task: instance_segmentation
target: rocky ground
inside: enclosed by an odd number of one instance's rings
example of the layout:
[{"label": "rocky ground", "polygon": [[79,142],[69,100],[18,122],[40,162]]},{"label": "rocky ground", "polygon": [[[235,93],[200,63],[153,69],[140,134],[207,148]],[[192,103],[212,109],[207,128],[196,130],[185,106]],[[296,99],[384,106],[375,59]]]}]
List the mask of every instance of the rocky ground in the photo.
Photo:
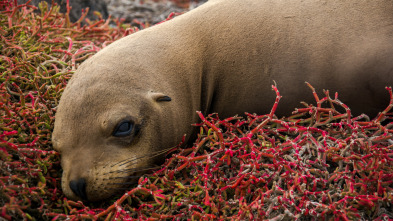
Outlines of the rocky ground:
[{"label": "rocky ground", "polygon": [[[82,1],[68,1],[71,8],[69,15],[71,21],[74,22],[78,21],[81,16],[83,11],[87,8],[90,9],[86,17],[91,20],[96,20],[97,18],[94,12],[99,12],[102,18],[106,19],[110,15],[113,17],[124,19],[124,23],[130,23],[133,25],[145,24],[149,25],[158,23],[166,19],[172,12],[179,13],[185,12],[197,7],[208,0],[84,0]],[[38,6],[41,1],[46,1],[50,7],[53,1],[53,0],[17,0],[18,4],[23,4],[29,2],[33,5]],[[65,13],[67,12],[67,0],[54,0],[57,5],[60,5],[60,12]]]},{"label": "rocky ground", "polygon": [[126,23],[135,23],[135,19],[138,21],[143,23],[154,24],[166,19],[172,12],[178,13],[187,11],[197,7],[208,0],[171,0],[173,1],[165,0],[107,0],[108,6],[108,11],[110,15],[120,18],[124,18]]}]

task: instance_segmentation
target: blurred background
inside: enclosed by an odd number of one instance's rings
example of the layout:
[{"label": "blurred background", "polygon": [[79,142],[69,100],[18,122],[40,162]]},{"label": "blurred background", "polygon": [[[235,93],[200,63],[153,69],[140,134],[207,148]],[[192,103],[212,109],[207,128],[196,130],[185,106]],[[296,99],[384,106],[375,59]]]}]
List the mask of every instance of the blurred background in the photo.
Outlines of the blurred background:
[{"label": "blurred background", "polygon": [[[96,20],[98,16],[94,14],[94,11],[98,12],[105,20],[109,15],[113,17],[124,19],[124,23],[129,23],[133,25],[138,25],[142,23],[148,25],[155,24],[166,19],[172,12],[179,13],[185,12],[195,8],[207,1],[208,0],[77,0],[79,1],[71,0],[68,2],[72,8],[70,14],[70,18],[73,23],[81,17],[82,12],[85,8],[89,8],[89,12],[87,18],[91,20]],[[67,0],[54,0],[54,2],[61,6],[61,12],[66,12]],[[31,4],[36,5],[43,0],[31,0]],[[25,3],[29,0],[18,0],[19,4]],[[51,5],[53,0],[44,0],[50,4]]]}]

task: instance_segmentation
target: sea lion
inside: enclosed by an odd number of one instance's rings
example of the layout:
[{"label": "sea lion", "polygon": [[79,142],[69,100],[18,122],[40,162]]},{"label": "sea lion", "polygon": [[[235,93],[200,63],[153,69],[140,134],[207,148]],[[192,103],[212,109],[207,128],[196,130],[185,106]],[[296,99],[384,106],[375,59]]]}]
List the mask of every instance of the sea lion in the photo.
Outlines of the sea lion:
[{"label": "sea lion", "polygon": [[282,97],[276,115],[289,115],[302,100],[313,102],[312,92],[304,85],[305,80],[321,91],[325,89],[339,93],[339,98],[351,108],[354,115],[365,113],[373,117],[388,105],[389,99],[385,86],[393,84],[393,0],[331,0],[327,1],[305,0],[210,0],[205,4],[172,20],[125,37],[106,47],[83,63],[71,79],[62,96],[57,110],[53,138],[54,148],[61,152],[63,173],[62,186],[65,195],[70,198],[97,201],[110,197],[129,182],[136,171],[150,167],[153,163],[152,158],[146,158],[157,151],[177,145],[184,134],[193,134],[195,129],[190,125],[198,121],[197,109],[205,114],[217,112],[221,118],[248,112],[262,114],[269,113],[275,98],[270,86],[277,81]]}]

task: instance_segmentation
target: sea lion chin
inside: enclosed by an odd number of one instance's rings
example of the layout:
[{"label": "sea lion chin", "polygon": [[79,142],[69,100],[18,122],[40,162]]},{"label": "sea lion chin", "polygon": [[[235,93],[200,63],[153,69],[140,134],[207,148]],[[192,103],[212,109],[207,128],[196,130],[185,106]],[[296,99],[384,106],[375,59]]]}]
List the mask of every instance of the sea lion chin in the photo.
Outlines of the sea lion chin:
[{"label": "sea lion chin", "polygon": [[114,42],[84,62],[78,69],[67,86],[61,98],[56,115],[55,127],[52,138],[55,149],[61,152],[63,173],[62,188],[68,198],[98,201],[108,198],[137,179],[136,177],[152,167],[162,156],[153,157],[160,151],[177,145],[184,134],[195,134],[195,129],[189,125],[198,121],[197,110],[205,114],[216,112],[223,118],[246,112],[264,114],[269,112],[276,96],[271,91],[271,84],[277,81],[282,97],[276,115],[289,115],[301,101],[312,102],[313,96],[303,82],[308,82],[320,91],[327,89],[339,93],[339,98],[350,107],[354,116],[364,112],[373,118],[389,104],[389,97],[384,87],[393,84],[393,1],[383,0],[368,1],[348,0],[317,1],[301,0],[288,1],[280,0],[211,0],[198,8],[159,25],[143,30]]}]

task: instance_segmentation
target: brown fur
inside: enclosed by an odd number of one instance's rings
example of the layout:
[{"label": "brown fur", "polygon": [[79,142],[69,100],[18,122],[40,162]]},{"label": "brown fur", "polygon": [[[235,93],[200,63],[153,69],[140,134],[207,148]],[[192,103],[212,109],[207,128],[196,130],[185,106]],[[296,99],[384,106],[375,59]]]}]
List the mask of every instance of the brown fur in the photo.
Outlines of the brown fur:
[{"label": "brown fur", "polygon": [[[355,115],[365,112],[373,117],[388,105],[388,94],[384,87],[393,83],[393,0],[292,0],[211,0],[205,5],[165,23],[147,29],[117,41],[105,48],[82,64],[71,80],[63,95],[57,112],[53,139],[54,147],[62,153],[63,189],[67,196],[74,199],[79,198],[69,189],[69,181],[84,177],[87,183],[86,190],[89,201],[102,200],[114,194],[114,189],[124,185],[110,183],[126,183],[129,178],[113,178],[133,175],[132,172],[120,172],[122,168],[143,168],[152,164],[152,160],[143,158],[121,166],[118,162],[146,155],[178,144],[184,134],[192,134],[194,129],[190,125],[199,120],[194,111],[200,110],[204,113],[218,112],[222,118],[246,112],[265,114],[269,112],[276,96],[271,90],[273,80],[277,82],[282,98],[277,111],[277,115],[288,115],[302,100],[313,101],[311,92],[303,83],[307,81],[320,91],[326,89],[339,92],[339,99],[349,105]],[[142,125],[140,135],[131,142],[111,136],[115,126],[124,116],[129,116]],[[161,94],[171,96],[171,102],[156,102]]]}]

